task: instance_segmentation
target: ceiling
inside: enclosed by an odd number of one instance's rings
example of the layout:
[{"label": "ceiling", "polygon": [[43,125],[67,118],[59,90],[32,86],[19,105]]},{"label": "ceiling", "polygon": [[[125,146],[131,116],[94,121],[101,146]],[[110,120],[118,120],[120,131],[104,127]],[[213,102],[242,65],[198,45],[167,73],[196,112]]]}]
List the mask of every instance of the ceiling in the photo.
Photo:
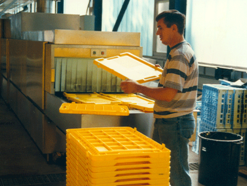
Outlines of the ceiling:
[{"label": "ceiling", "polygon": [[1,14],[3,14],[9,12],[9,10],[14,9],[12,8],[17,8],[22,7],[34,1],[32,0],[0,0],[0,10]]}]

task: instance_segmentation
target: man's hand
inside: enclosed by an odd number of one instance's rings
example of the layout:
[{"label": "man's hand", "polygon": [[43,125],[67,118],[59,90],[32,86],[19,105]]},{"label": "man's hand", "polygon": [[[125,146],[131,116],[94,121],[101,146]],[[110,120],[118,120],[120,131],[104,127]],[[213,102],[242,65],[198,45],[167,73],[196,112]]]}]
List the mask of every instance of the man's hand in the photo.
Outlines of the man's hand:
[{"label": "man's hand", "polygon": [[158,64],[155,64],[155,67],[157,67],[161,69],[163,68]]},{"label": "man's hand", "polygon": [[122,81],[120,86],[121,88],[124,92],[125,93],[136,93],[137,91],[138,84],[134,81],[132,80],[127,79],[129,80]]}]

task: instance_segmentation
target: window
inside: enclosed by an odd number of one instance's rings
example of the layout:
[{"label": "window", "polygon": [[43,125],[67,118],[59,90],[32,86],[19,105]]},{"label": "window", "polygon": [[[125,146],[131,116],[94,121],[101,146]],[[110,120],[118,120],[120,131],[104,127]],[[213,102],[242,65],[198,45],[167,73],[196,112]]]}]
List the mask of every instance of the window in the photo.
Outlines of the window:
[{"label": "window", "polygon": [[73,14],[86,15],[86,11],[88,6],[89,0],[64,0],[64,14]]},{"label": "window", "polygon": [[155,4],[154,17],[154,34],[153,43],[154,41],[153,48],[153,55],[156,56],[166,56],[167,50],[167,46],[163,44],[162,43],[159,38],[156,34],[157,29],[157,25],[155,19],[158,14],[164,11],[169,10],[169,0],[155,0]]}]

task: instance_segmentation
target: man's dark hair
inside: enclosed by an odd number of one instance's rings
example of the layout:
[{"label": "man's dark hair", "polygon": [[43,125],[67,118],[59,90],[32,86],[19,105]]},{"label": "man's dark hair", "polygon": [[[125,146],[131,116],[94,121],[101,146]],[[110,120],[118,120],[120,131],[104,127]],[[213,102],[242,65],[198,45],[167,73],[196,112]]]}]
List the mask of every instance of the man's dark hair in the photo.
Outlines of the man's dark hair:
[{"label": "man's dark hair", "polygon": [[157,23],[160,19],[164,18],[164,22],[169,29],[173,24],[177,24],[176,25],[178,29],[178,32],[182,35],[184,33],[185,25],[185,15],[180,12],[176,10],[168,10],[163,12],[158,15],[157,15],[156,19]]}]

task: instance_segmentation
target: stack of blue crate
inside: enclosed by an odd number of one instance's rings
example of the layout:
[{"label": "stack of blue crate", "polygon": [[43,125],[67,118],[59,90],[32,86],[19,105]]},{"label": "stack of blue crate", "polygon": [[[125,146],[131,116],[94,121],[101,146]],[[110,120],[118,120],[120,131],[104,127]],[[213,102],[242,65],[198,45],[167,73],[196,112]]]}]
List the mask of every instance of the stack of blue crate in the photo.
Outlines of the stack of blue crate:
[{"label": "stack of blue crate", "polygon": [[[244,142],[241,147],[240,158],[240,166],[245,164],[245,140],[247,125],[247,89],[243,88],[237,88],[223,85],[219,84],[203,84],[202,97],[201,118],[201,122],[198,126],[198,133],[208,131],[216,131],[229,132],[239,134],[244,137]],[[199,143],[198,135],[193,148],[191,149],[198,154]]]}]

